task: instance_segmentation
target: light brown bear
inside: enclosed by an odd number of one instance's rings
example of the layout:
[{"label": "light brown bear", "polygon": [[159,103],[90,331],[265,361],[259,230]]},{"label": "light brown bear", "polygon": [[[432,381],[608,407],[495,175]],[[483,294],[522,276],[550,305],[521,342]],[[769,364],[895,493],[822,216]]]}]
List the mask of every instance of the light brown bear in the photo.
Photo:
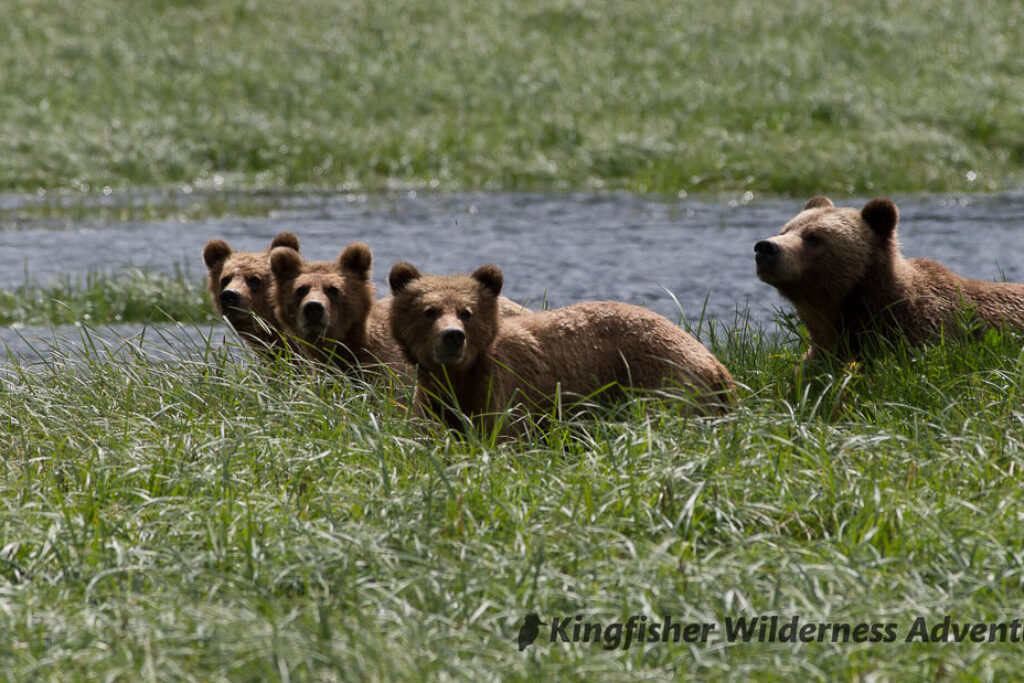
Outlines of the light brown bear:
[{"label": "light brown bear", "polygon": [[[653,390],[683,388],[687,394],[694,394],[701,412],[720,409],[734,398],[734,380],[720,362],[698,341],[660,315],[636,306],[615,302],[589,302],[524,315],[501,317],[498,302],[503,283],[502,273],[494,264],[480,267],[470,275],[438,276],[423,275],[408,262],[397,263],[388,276],[394,299],[391,310],[391,332],[417,374],[416,403],[420,410],[441,417],[449,427],[462,427],[463,415],[473,417],[481,427],[493,427],[504,411],[521,402],[529,412],[543,415],[551,409],[557,393],[578,400],[615,384]],[[459,411],[450,409],[450,396],[455,399]],[[598,398],[606,398],[614,392],[603,390]]]},{"label": "light brown bear", "polygon": [[872,338],[890,342],[902,335],[912,344],[922,344],[952,322],[965,310],[991,326],[1024,328],[1024,285],[972,280],[956,274],[931,259],[906,259],[901,255],[897,238],[898,209],[890,199],[878,198],[868,201],[862,209],[836,208],[829,198],[817,195],[808,201],[798,215],[787,223],[777,236],[757,242],[754,247],[758,278],[774,287],[792,303],[810,335],[811,346],[804,358],[811,361],[828,355],[846,361],[858,358]]},{"label": "light brown bear", "polygon": [[299,239],[294,233],[285,231],[275,236],[265,252],[235,252],[224,240],[214,239],[207,242],[203,250],[203,258],[208,270],[208,288],[215,309],[224,316],[240,336],[256,350],[263,353],[272,353],[285,347],[281,333],[281,326],[275,315],[271,287],[272,281],[269,255],[272,249],[283,246],[298,251],[300,246]]},{"label": "light brown bear", "polygon": [[401,374],[409,374],[409,369],[389,330],[390,299],[374,301],[375,289],[370,279],[372,255],[368,245],[356,241],[346,247],[335,262],[305,262],[294,248],[276,247],[269,256],[274,279],[274,297],[275,311],[285,330],[299,340],[297,345],[302,353],[313,360],[333,364],[349,374],[384,365]]},{"label": "light brown bear", "polygon": [[[273,295],[275,315],[286,332],[299,340],[298,347],[302,354],[315,361],[332,363],[346,371],[383,364],[400,375],[411,379],[411,370],[391,335],[389,319],[392,297],[374,300],[375,287],[370,280],[372,254],[366,243],[354,242],[346,247],[335,262],[305,262],[295,250],[284,248],[272,250],[270,260],[274,281]],[[502,315],[521,315],[532,311],[522,305],[501,296],[500,307]]]}]

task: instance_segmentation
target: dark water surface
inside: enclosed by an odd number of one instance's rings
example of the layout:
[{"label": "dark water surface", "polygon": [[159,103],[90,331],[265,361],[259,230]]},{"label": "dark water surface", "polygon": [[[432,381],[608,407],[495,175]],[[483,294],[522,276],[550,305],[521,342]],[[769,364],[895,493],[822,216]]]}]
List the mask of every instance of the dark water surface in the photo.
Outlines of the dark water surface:
[{"label": "dark water surface", "polygon": [[[380,294],[387,293],[386,276],[393,262],[407,259],[425,272],[466,272],[484,263],[495,262],[505,272],[506,295],[539,308],[543,299],[551,308],[583,300],[614,299],[645,305],[673,319],[697,320],[706,301],[706,315],[731,324],[736,310],[748,309],[753,318],[771,328],[774,310],[787,307],[774,290],[756,279],[752,244],[775,233],[802,208],[803,199],[711,203],[690,198],[677,200],[624,194],[574,195],[520,194],[400,194],[386,196],[348,195],[282,198],[269,216],[135,222],[84,218],[74,222],[32,219],[31,212],[17,213],[19,198],[0,198],[0,209],[6,217],[0,227],[0,288],[9,289],[24,282],[26,272],[40,284],[61,276],[79,278],[91,271],[115,272],[122,267],[138,267],[171,273],[178,267],[201,282],[205,272],[200,253],[206,240],[217,237],[242,250],[263,250],[278,231],[289,229],[299,234],[306,259],[334,259],[349,241],[366,240],[374,254],[374,279]],[[904,255],[933,257],[962,275],[990,280],[1024,281],[1024,192],[1004,195],[896,197],[901,213],[899,232]],[[842,205],[861,207],[863,199],[843,200]]]}]

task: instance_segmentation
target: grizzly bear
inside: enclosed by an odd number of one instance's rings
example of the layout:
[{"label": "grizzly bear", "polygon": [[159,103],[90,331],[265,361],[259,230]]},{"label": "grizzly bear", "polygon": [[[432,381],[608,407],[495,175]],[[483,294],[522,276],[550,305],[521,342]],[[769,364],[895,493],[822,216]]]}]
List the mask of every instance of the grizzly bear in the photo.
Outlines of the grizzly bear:
[{"label": "grizzly bear", "polygon": [[375,289],[370,279],[372,255],[368,246],[361,242],[353,242],[346,247],[335,262],[305,262],[296,250],[286,247],[272,249],[270,263],[274,278],[274,296],[275,312],[285,330],[299,341],[297,345],[304,355],[313,360],[333,364],[348,374],[384,365],[401,374],[409,372],[402,355],[390,334],[389,321],[390,300],[374,301]]},{"label": "grizzly bear", "polygon": [[299,239],[294,233],[285,231],[275,236],[265,252],[235,252],[224,240],[214,239],[207,242],[203,250],[203,258],[208,270],[208,288],[214,306],[218,313],[226,318],[242,339],[259,352],[272,353],[284,347],[280,324],[275,315],[271,289],[272,281],[269,254],[275,247],[288,247],[298,252],[300,246]]},{"label": "grizzly bear", "polygon": [[577,399],[597,394],[603,399],[616,392],[602,390],[616,385],[658,390],[681,384],[688,393],[696,393],[701,412],[722,407],[734,398],[734,381],[722,364],[694,338],[656,312],[619,302],[580,303],[552,310],[502,318],[498,303],[504,276],[496,265],[484,265],[469,275],[439,276],[422,275],[413,265],[403,261],[395,265],[388,276],[392,292],[391,331],[400,348],[416,370],[415,404],[421,411],[440,416],[449,427],[461,428],[467,415],[483,428],[496,426],[501,412],[521,402],[528,412],[541,415],[553,408],[559,394]]},{"label": "grizzly bear", "polygon": [[989,326],[1023,328],[1024,324],[1024,285],[973,280],[957,275],[933,260],[920,258],[906,259],[901,255],[897,238],[898,208],[889,198],[876,198],[866,203],[862,209],[837,208],[829,198],[817,195],[807,202],[800,213],[783,227],[779,235],[754,244],[757,275],[793,304],[811,339],[805,361],[830,356],[846,362],[860,357],[868,344],[890,343],[901,337],[913,345],[920,345],[965,314]]}]

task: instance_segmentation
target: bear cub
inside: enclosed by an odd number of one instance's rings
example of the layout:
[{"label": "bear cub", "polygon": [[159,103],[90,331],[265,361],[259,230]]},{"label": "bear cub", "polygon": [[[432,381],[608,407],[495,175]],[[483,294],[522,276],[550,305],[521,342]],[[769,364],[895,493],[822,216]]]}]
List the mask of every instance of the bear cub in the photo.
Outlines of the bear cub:
[{"label": "bear cub", "polygon": [[390,334],[389,317],[390,299],[374,302],[375,289],[370,279],[372,255],[368,246],[360,241],[346,246],[335,262],[305,262],[296,250],[283,246],[271,251],[270,262],[275,282],[275,311],[285,330],[300,341],[296,344],[303,354],[312,360],[333,364],[347,372],[383,364],[402,373],[409,372],[401,353]]},{"label": "bear cub", "polygon": [[275,314],[271,290],[272,280],[269,254],[275,247],[287,247],[298,252],[300,246],[299,239],[294,233],[285,231],[275,236],[265,252],[235,252],[224,240],[214,239],[207,242],[203,250],[203,258],[208,270],[208,288],[214,307],[221,316],[225,317],[242,339],[259,352],[272,353],[285,347],[281,332],[281,325]]},{"label": "bear cub", "polygon": [[805,361],[830,356],[846,361],[857,359],[872,339],[890,342],[902,336],[915,345],[923,344],[957,319],[966,309],[988,326],[1024,328],[1024,285],[989,282],[959,276],[932,259],[902,257],[897,239],[898,209],[889,198],[877,198],[867,202],[861,210],[836,207],[828,197],[817,196],[809,200],[798,215],[787,223],[778,235],[754,244],[757,276],[792,303],[810,335],[810,346]]},{"label": "bear cub", "polygon": [[[415,403],[420,410],[440,416],[449,427],[461,428],[464,414],[489,427],[515,403],[523,403],[527,411],[542,415],[551,409],[558,393],[576,398],[587,397],[614,383],[644,389],[680,389],[695,398],[700,412],[717,411],[734,399],[734,380],[717,359],[693,337],[663,317],[644,308],[616,302],[580,303],[553,310],[502,317],[498,298],[503,286],[503,275],[496,265],[481,266],[470,275],[434,276],[421,274],[413,265],[403,261],[394,266],[388,278],[392,290],[391,333],[416,372]],[[615,395],[613,391],[600,391],[602,400]],[[450,409],[448,396],[454,398],[458,411]]]}]

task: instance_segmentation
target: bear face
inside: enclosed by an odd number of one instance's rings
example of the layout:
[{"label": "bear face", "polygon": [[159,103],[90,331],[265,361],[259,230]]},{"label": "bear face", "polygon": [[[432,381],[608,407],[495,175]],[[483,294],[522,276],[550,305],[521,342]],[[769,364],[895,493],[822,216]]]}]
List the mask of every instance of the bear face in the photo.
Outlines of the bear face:
[{"label": "bear face", "polygon": [[271,272],[269,254],[272,249],[279,247],[287,247],[297,252],[300,245],[298,237],[293,233],[285,231],[275,236],[265,252],[235,252],[224,240],[216,239],[208,241],[204,247],[203,258],[208,270],[208,289],[215,308],[246,341],[259,345],[276,344],[279,340],[274,328],[279,328],[274,310],[271,288]]},{"label": "bear face", "polygon": [[364,347],[367,320],[373,306],[374,289],[370,279],[372,256],[367,244],[356,242],[347,246],[335,262],[305,262],[295,250],[285,247],[275,248],[270,255],[270,263],[274,278],[276,316],[288,332],[304,341],[307,354],[321,360],[330,355],[343,351],[338,345],[347,347],[346,356],[350,357]]},{"label": "bear face", "polygon": [[854,288],[864,281],[869,271],[899,256],[896,235],[899,211],[889,199],[876,199],[868,202],[860,212],[847,208],[837,208],[827,197],[817,196],[807,202],[800,213],[783,227],[779,235],[757,242],[754,247],[758,278],[775,287],[786,298],[795,303],[808,302],[823,306],[838,306]]},{"label": "bear face", "polygon": [[1024,285],[976,280],[960,276],[934,261],[921,258],[905,259],[900,253],[896,232],[900,212],[890,199],[878,198],[867,202],[861,210],[837,208],[826,197],[815,197],[774,237],[754,244],[758,278],[773,286],[793,304],[810,337],[811,346],[804,360],[813,360],[823,356],[852,361],[865,351],[879,349],[878,341],[888,344],[901,339],[916,345],[923,344],[951,325],[958,329],[965,315],[984,326],[1024,329]]},{"label": "bear face", "polygon": [[393,267],[388,277],[394,298],[391,309],[392,334],[409,363],[433,373],[443,367],[460,371],[473,366],[490,347],[498,332],[501,305],[499,297],[503,284],[502,272],[494,265],[481,266],[470,275],[447,277],[423,275],[408,262],[400,262]]}]

